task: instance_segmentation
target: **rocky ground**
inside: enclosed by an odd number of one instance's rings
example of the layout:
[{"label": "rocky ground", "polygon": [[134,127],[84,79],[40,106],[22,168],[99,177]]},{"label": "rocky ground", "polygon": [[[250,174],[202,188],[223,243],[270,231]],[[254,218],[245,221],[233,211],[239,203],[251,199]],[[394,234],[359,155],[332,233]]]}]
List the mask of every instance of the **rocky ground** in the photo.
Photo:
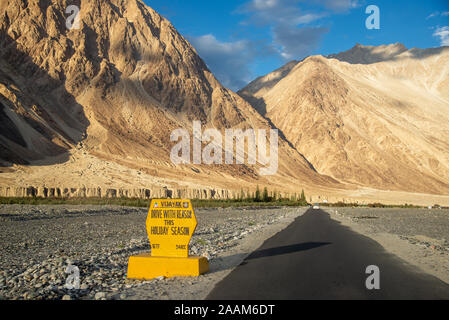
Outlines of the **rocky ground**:
[{"label": "rocky ground", "polygon": [[[190,253],[210,258],[211,272],[207,275],[196,278],[157,279],[144,282],[126,280],[128,256],[150,251],[145,225],[147,209],[120,207],[76,206],[41,206],[1,205],[0,210],[0,243],[2,248],[0,260],[0,299],[132,299],[149,298],[154,299],[193,298],[202,298],[216,281],[232,269],[232,263],[237,264],[265,239],[284,227],[305,210],[304,208],[228,209],[197,209],[198,228],[191,242]],[[79,268],[81,285],[80,290],[68,290],[65,286],[68,275],[66,271],[70,264]],[[196,292],[182,290],[184,294],[180,296],[179,291],[188,286]],[[251,246],[242,247],[242,243],[251,243]]]},{"label": "rocky ground", "polygon": [[[198,229],[191,240],[190,254],[205,256],[210,259],[210,272],[200,277],[165,279],[161,278],[143,282],[126,279],[128,256],[150,251],[145,225],[147,209],[107,206],[40,206],[0,205],[0,299],[171,299],[192,300],[205,298],[208,292],[250,253],[256,249],[267,239],[284,228],[296,218],[305,212],[307,208],[258,208],[197,209]],[[342,208],[324,208],[334,219],[360,233],[372,238],[392,253],[449,283],[449,210]],[[78,267],[80,274],[80,290],[68,290],[65,286],[68,275],[66,271],[69,264]]]},{"label": "rocky ground", "polygon": [[401,209],[357,208],[323,208],[335,219],[357,232],[372,238],[379,243],[387,250],[409,263],[419,267],[425,272],[432,274],[449,284],[449,210],[433,209]]}]

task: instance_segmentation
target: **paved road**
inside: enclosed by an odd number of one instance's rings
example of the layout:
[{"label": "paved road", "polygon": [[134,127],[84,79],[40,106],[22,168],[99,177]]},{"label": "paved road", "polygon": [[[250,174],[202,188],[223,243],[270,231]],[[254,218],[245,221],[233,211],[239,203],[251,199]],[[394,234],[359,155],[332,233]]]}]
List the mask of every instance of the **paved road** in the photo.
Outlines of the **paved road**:
[{"label": "paved road", "polygon": [[[214,300],[235,299],[239,300],[254,299],[268,300],[327,299],[449,299],[449,285],[434,277],[424,273],[384,250],[378,243],[343,226],[321,210],[308,210],[304,216],[298,218],[288,227],[264,243],[261,248],[249,255],[247,259],[218,284],[207,298]],[[367,290],[365,283],[369,275],[364,274],[369,265],[377,265],[380,269],[380,290]]]}]

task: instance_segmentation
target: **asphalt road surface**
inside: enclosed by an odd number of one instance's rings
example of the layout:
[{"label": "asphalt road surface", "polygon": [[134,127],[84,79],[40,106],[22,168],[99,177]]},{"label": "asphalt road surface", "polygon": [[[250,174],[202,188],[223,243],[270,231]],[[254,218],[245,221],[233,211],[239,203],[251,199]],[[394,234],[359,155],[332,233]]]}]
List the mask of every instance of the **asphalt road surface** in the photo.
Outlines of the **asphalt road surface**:
[{"label": "asphalt road surface", "polygon": [[[304,215],[298,218],[288,227],[265,242],[259,249],[248,256],[246,260],[217,285],[207,298],[213,300],[225,300],[229,299],[244,300],[256,300],[349,299],[449,299],[449,285],[435,277],[424,273],[418,269],[386,251],[376,242],[351,230],[333,219],[324,211],[311,209]],[[366,274],[367,266],[376,265],[380,271],[380,290],[368,290],[365,283],[370,274]]]}]

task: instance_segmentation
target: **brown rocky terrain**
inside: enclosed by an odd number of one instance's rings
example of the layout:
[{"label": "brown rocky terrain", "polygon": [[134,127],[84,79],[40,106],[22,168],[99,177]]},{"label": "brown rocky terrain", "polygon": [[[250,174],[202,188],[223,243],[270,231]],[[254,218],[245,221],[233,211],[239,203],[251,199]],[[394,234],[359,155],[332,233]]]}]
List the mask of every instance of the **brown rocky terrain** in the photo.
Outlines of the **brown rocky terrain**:
[{"label": "brown rocky terrain", "polygon": [[244,97],[285,134],[286,138],[312,163],[319,173],[329,175],[338,180],[376,189],[447,195],[449,191],[449,120],[449,47],[407,50],[403,45],[395,44],[386,46],[376,47],[358,45],[349,51],[327,57],[312,56],[299,63],[294,62],[270,75],[258,79],[239,92]]},{"label": "brown rocky terrain", "polygon": [[[251,128],[268,130],[274,128],[243,99],[219,83],[193,48],[166,19],[138,0],[100,0],[64,1],[11,0],[2,2],[0,13],[0,142],[2,169],[0,184],[4,195],[20,195],[30,188],[93,190],[126,189],[159,189],[163,188],[201,190],[206,193],[214,189],[239,190],[243,187],[254,189],[256,185],[270,185],[272,189],[300,192],[300,187],[320,185],[326,187],[338,186],[337,181],[317,173],[303,156],[281,138],[279,144],[279,170],[277,175],[267,178],[259,175],[260,164],[254,166],[246,165],[192,165],[174,166],[170,160],[170,151],[175,143],[170,141],[170,133],[177,128],[191,129],[193,120],[201,120],[204,129]],[[65,9],[70,3],[80,7],[80,29],[67,30]]]}]

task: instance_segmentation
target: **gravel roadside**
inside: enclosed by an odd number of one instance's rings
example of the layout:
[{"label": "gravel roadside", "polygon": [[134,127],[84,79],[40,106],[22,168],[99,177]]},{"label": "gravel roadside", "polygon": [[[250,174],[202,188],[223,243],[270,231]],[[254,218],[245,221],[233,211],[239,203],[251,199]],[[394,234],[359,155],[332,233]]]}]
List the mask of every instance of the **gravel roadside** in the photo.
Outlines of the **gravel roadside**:
[{"label": "gravel roadside", "polygon": [[[0,242],[2,249],[0,260],[0,299],[98,299],[203,299],[217,282],[226,275],[265,240],[284,228],[297,217],[305,212],[307,208],[248,208],[200,209],[194,210],[199,223],[190,245],[190,254],[208,257],[210,263],[211,273],[195,278],[185,278],[159,279],[143,282],[126,279],[127,264],[129,256],[150,251],[150,247],[145,228],[147,209],[110,206],[46,206],[0,205]],[[81,285],[80,290],[67,290],[65,284],[68,276],[65,272],[69,264],[79,268]]]}]

